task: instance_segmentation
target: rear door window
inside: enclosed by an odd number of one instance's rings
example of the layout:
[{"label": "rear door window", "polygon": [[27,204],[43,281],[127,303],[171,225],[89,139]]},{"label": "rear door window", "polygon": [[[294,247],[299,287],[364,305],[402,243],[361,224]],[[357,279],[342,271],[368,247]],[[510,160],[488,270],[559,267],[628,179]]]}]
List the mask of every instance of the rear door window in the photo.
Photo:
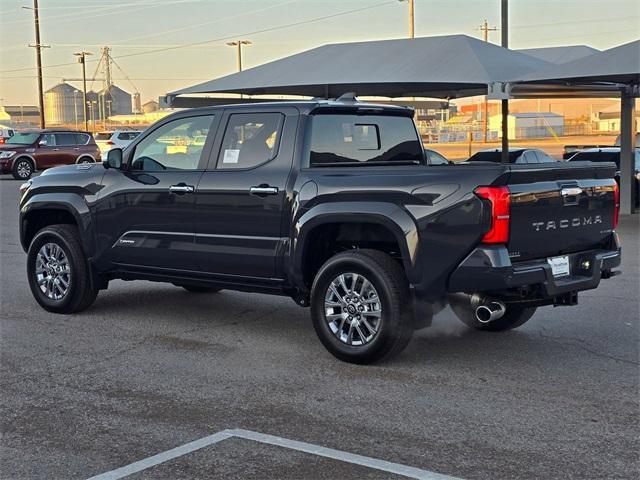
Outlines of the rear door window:
[{"label": "rear door window", "polygon": [[398,116],[320,114],[313,116],[310,146],[310,163],[311,167],[355,165],[421,164],[423,159],[423,148],[411,118]]},{"label": "rear door window", "polygon": [[245,114],[233,114],[229,116],[218,158],[217,169],[240,169],[251,168],[267,162],[274,158],[277,154],[284,116],[279,113],[249,113]]},{"label": "rear door window", "polygon": [[76,134],[72,133],[62,133],[60,134],[55,134],[56,140],[56,144],[59,146],[66,146],[77,145],[78,143],[77,144]]}]

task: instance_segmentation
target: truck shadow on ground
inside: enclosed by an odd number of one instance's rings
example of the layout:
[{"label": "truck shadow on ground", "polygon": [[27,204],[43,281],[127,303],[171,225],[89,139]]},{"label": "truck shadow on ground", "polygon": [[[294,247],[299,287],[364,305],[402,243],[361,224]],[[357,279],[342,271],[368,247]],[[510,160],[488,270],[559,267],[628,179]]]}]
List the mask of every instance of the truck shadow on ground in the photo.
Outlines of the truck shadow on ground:
[{"label": "truck shadow on ground", "polygon": [[[319,357],[318,362],[327,366],[333,362],[344,365],[325,351],[316,336],[309,317],[309,310],[298,307],[288,297],[283,297],[225,291],[205,294],[192,294],[173,286],[148,284],[147,288],[128,288],[133,283],[122,283],[107,292],[102,292],[93,306],[83,314],[102,319],[107,318],[129,323],[145,324],[142,331],[146,335],[156,334],[153,324],[169,325],[178,332],[196,327],[203,338],[213,338],[217,327],[224,326],[241,329],[254,340],[269,339],[268,345],[280,345],[290,350],[292,355],[303,357],[310,355]],[[481,332],[470,329],[457,320],[448,308],[435,317],[432,327],[416,331],[407,349],[398,357],[366,368],[386,367],[399,370],[456,364],[458,367],[484,369],[499,365],[513,371],[518,364],[536,364],[542,369],[555,368],[558,362],[567,361],[584,362],[577,353],[587,354],[578,343],[574,345],[552,340],[553,328],[546,317],[554,312],[539,311],[529,323],[517,330],[499,333]]]}]

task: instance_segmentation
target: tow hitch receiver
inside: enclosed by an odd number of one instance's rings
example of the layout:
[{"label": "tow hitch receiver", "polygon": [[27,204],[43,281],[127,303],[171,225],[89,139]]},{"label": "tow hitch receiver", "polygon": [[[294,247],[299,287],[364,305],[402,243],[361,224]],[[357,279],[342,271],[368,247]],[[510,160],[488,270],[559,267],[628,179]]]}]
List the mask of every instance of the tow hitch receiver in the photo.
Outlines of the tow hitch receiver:
[{"label": "tow hitch receiver", "polygon": [[553,307],[560,306],[573,306],[578,304],[578,292],[570,292],[557,296],[553,297]]}]

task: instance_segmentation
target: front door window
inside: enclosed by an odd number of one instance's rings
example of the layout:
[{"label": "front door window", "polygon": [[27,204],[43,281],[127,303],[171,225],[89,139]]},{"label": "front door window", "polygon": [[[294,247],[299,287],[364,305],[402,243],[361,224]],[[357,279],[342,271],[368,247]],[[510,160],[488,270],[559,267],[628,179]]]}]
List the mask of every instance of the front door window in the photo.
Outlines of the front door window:
[{"label": "front door window", "polygon": [[198,170],[202,163],[202,152],[213,121],[213,115],[203,115],[205,116],[190,117],[177,119],[162,125],[141,141],[136,147],[131,163],[131,170],[154,171]]}]

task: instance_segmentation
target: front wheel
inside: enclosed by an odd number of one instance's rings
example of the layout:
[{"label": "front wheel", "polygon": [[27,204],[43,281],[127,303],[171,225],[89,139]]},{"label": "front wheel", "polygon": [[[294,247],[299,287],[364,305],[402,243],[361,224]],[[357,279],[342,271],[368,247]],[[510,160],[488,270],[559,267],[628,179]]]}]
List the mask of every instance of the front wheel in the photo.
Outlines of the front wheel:
[{"label": "front wheel", "polygon": [[536,307],[525,307],[511,306],[507,305],[504,315],[500,318],[487,323],[483,323],[477,320],[474,309],[469,300],[459,300],[451,299],[450,304],[453,311],[460,321],[464,323],[469,327],[478,330],[494,332],[499,332],[518,328],[532,318],[536,311]]},{"label": "front wheel", "polygon": [[82,247],[77,229],[73,226],[64,224],[45,227],[37,233],[30,245],[27,258],[27,271],[30,288],[37,302],[47,311],[66,314],[78,312],[87,308],[93,303],[97,295],[98,291],[92,287],[89,267]]},{"label": "front wheel", "polygon": [[311,311],[314,328],[324,346],[336,357],[347,362],[365,364],[392,357],[400,353],[410,341],[414,329],[412,313],[408,307],[409,287],[403,268],[392,258],[383,252],[372,250],[359,250],[340,253],[331,258],[322,266],[313,283],[311,294]]},{"label": "front wheel", "polygon": [[30,159],[24,157],[16,160],[12,172],[12,176],[17,180],[27,180],[31,177],[35,170],[33,164]]}]

